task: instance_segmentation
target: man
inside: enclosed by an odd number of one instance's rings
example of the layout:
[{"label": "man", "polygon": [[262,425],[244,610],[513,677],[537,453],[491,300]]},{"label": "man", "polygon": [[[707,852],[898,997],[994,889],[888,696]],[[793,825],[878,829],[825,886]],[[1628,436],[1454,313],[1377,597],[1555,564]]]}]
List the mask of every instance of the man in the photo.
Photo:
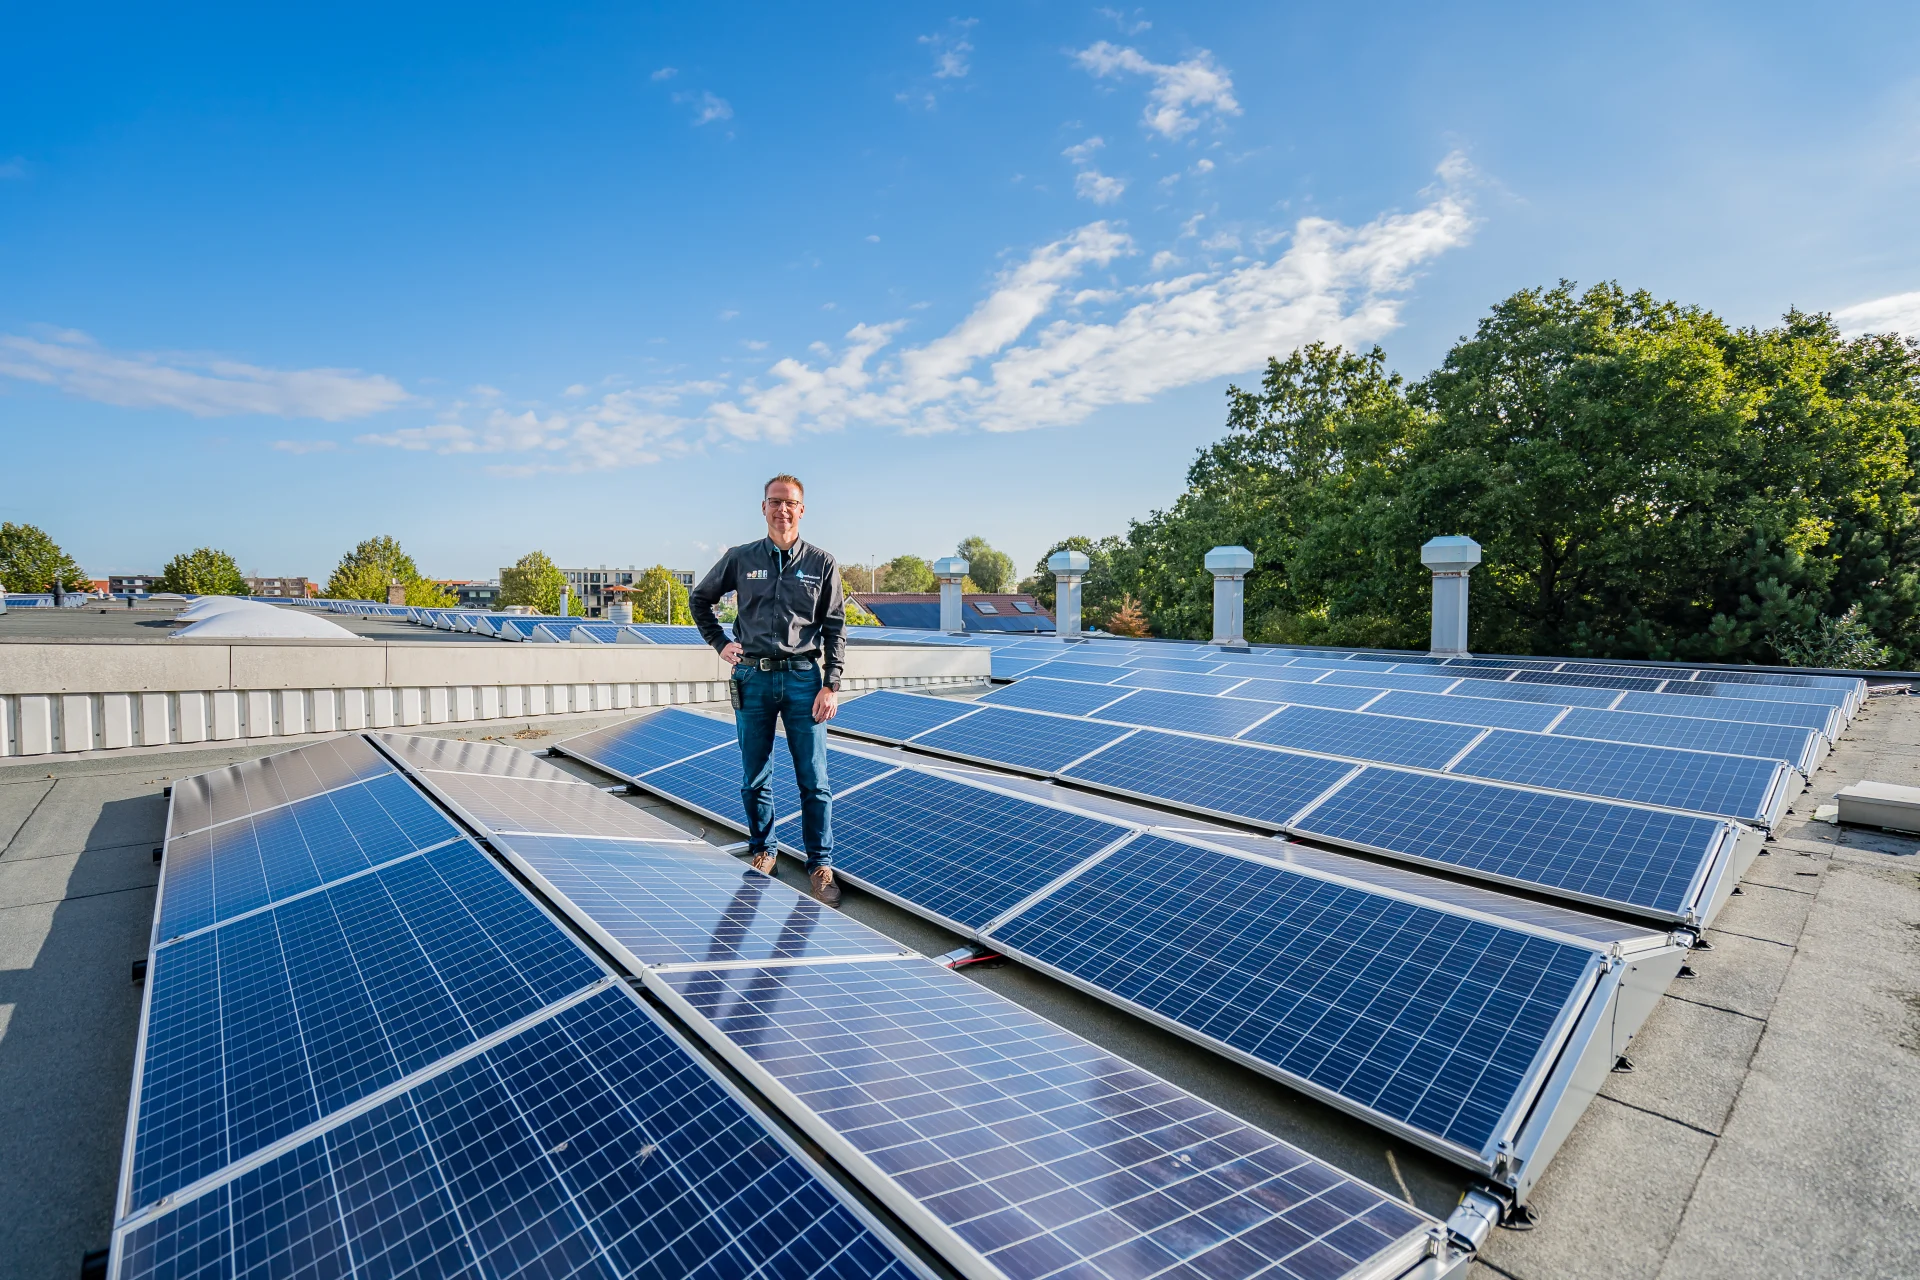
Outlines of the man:
[{"label": "man", "polygon": [[[776,860],[771,841],[775,814],[771,784],[775,720],[783,723],[801,798],[806,867],[813,896],[832,907],[842,898],[832,871],[831,794],[827,772],[825,723],[835,716],[845,649],[843,588],[835,557],[799,539],[799,525],[805,511],[803,486],[797,478],[782,473],[762,487],[766,538],[729,549],[690,594],[691,613],[704,639],[732,666],[732,698],[743,765],[742,797],[748,820],[750,865],[765,874],[775,875]],[[733,639],[729,640],[714,611],[718,600],[731,590],[738,600]]]}]

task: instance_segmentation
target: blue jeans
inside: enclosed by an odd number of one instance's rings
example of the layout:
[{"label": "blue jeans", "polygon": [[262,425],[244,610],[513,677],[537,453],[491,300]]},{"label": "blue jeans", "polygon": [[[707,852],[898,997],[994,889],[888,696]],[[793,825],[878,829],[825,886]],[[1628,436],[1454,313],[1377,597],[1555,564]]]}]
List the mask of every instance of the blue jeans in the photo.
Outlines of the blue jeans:
[{"label": "blue jeans", "polygon": [[736,731],[743,764],[742,798],[749,825],[749,850],[757,854],[770,848],[776,813],[772,782],[773,771],[772,752],[777,721],[783,724],[801,800],[802,830],[808,871],[832,865],[831,794],[827,767],[826,730],[812,719],[812,703],[822,684],[817,662],[807,670],[765,671],[743,664],[735,667],[731,677],[740,688],[742,706],[736,710]]}]

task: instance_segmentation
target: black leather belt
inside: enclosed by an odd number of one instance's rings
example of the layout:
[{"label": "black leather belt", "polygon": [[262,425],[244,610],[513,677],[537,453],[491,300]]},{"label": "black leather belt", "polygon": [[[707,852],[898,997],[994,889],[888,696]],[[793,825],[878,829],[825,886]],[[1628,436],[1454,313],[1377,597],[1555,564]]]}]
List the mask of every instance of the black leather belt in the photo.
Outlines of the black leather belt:
[{"label": "black leather belt", "polygon": [[748,657],[743,660],[745,664],[763,672],[794,670],[807,670],[813,668],[814,662],[813,657],[796,657],[788,658],[766,657],[756,658]]}]

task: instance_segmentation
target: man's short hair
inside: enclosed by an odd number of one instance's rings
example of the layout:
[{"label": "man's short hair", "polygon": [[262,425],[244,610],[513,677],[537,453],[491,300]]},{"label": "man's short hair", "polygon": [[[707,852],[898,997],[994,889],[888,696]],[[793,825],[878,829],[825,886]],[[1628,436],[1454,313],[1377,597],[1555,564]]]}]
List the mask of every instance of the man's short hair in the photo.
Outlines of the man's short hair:
[{"label": "man's short hair", "polygon": [[783,483],[790,484],[801,492],[804,501],[804,485],[795,475],[783,473],[770,478],[763,487],[763,500],[774,483]]}]

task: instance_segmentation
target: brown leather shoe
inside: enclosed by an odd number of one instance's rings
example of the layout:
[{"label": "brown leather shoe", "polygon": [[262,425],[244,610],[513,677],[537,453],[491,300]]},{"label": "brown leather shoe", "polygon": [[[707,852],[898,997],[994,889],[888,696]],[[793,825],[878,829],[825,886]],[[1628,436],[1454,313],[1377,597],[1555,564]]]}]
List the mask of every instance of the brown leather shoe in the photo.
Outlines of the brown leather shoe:
[{"label": "brown leather shoe", "polygon": [[830,867],[821,867],[810,872],[811,890],[813,896],[827,906],[837,908],[841,901],[841,892]]},{"label": "brown leather shoe", "polygon": [[767,876],[775,876],[777,863],[775,852],[768,850],[751,855],[749,864],[753,869]]}]

